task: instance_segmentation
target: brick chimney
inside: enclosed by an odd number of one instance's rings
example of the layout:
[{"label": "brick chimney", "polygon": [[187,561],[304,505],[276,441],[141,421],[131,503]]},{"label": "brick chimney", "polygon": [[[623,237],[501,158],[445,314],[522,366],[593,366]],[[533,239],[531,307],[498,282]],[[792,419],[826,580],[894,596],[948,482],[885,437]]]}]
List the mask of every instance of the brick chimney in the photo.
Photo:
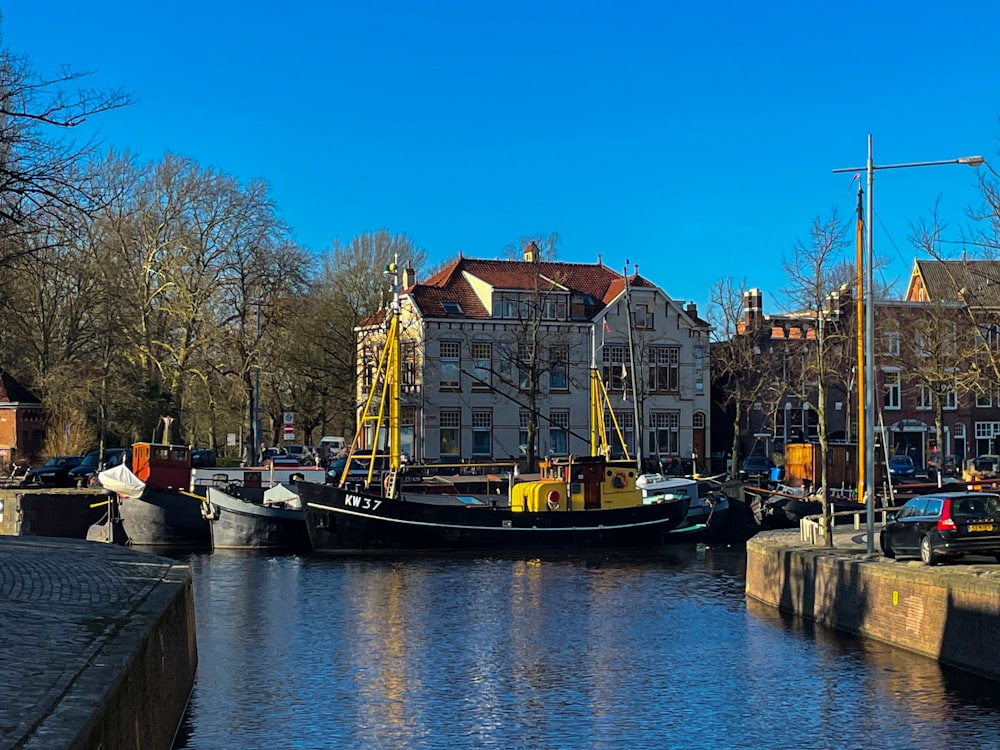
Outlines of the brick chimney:
[{"label": "brick chimney", "polygon": [[540,261],[541,252],[535,241],[531,241],[524,249],[523,254],[525,262],[536,263]]},{"label": "brick chimney", "polygon": [[745,291],[743,297],[744,319],[746,328],[749,330],[758,328],[763,323],[762,302],[762,294],[759,289],[755,288]]},{"label": "brick chimney", "polygon": [[402,278],[402,289],[408,289],[416,284],[416,278],[415,269],[408,267],[403,269]]}]

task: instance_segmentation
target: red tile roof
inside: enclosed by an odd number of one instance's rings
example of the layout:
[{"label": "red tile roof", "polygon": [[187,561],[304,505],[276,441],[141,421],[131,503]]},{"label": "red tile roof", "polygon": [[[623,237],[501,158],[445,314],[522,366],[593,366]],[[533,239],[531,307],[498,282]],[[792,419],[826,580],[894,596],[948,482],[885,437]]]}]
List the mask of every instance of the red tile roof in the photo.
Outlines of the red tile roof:
[{"label": "red tile roof", "polygon": [[[441,302],[454,301],[461,306],[465,318],[490,318],[493,312],[483,306],[467,279],[467,275],[481,280],[495,289],[528,291],[539,288],[544,289],[566,287],[572,292],[588,295],[601,307],[606,306],[624,290],[624,276],[601,264],[580,264],[544,261],[538,263],[506,260],[483,260],[459,257],[422,283],[415,284],[409,291],[414,301],[425,317],[448,317]],[[632,276],[629,284],[638,287],[655,288],[654,284],[639,276]]]}]

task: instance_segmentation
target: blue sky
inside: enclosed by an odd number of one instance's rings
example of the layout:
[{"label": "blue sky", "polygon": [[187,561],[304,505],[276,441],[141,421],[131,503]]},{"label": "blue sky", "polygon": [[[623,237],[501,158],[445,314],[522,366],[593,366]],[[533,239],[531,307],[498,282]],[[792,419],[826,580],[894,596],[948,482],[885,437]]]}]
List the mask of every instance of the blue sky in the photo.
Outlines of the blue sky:
[{"label": "blue sky", "polygon": [[[1000,25],[1000,2],[680,2],[638,3],[425,0],[421,2],[166,2],[40,0],[5,4],[2,13],[3,44],[47,73],[64,63],[93,73],[91,86],[121,86],[135,95],[134,105],[98,119],[106,144],[153,161],[169,150],[243,179],[264,178],[299,243],[315,251],[379,227],[405,234],[437,264],[458,255],[497,258],[523,235],[559,233],[559,259],[623,267],[627,258],[675,299],[696,301],[704,312],[712,284],[727,275],[763,289],[765,312],[782,308],[782,257],[835,207],[850,220],[857,202],[850,175],[833,175],[833,168],[863,166],[871,132],[876,165],[982,155],[999,168],[1000,69],[994,36]],[[973,169],[950,166],[876,172],[874,252],[888,257],[887,281],[907,276],[916,253],[908,240],[910,222],[926,216],[937,198],[957,240],[966,207],[978,201]]]}]

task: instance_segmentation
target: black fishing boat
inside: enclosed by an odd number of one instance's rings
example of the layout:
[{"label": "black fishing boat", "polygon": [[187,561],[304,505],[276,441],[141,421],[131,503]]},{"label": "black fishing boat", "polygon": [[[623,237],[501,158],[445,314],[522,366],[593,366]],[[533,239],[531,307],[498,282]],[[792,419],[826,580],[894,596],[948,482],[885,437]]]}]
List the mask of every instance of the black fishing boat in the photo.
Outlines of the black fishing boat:
[{"label": "black fishing boat", "polygon": [[582,494],[599,496],[602,488],[629,473],[628,468],[583,456],[566,470],[582,469],[592,476],[591,483],[582,485],[579,498],[568,492],[568,484],[558,479],[514,484],[510,504],[471,496],[437,496],[421,495],[392,497],[354,485],[336,486],[302,482],[298,486],[313,549],[320,552],[546,549],[550,548],[643,547],[664,544],[667,534],[681,524],[688,510],[688,499],[646,505],[624,496],[634,494],[634,466],[631,479],[632,492],[620,492],[626,487],[614,488],[622,504],[606,501],[604,507],[586,509]]}]

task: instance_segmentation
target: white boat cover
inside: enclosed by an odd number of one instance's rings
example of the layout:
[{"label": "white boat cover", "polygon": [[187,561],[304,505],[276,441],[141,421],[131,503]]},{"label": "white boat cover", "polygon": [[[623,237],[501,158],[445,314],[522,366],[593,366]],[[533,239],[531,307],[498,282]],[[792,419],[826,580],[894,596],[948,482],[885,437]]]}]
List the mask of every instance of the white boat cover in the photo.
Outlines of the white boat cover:
[{"label": "white boat cover", "polygon": [[114,467],[107,469],[98,473],[98,480],[103,487],[112,491],[125,498],[140,498],[145,488],[145,484],[124,464],[120,464]]},{"label": "white boat cover", "polygon": [[293,509],[297,509],[302,507],[299,495],[284,485],[279,483],[265,491],[263,501],[265,505],[271,505],[277,503],[284,503],[287,508]]}]

